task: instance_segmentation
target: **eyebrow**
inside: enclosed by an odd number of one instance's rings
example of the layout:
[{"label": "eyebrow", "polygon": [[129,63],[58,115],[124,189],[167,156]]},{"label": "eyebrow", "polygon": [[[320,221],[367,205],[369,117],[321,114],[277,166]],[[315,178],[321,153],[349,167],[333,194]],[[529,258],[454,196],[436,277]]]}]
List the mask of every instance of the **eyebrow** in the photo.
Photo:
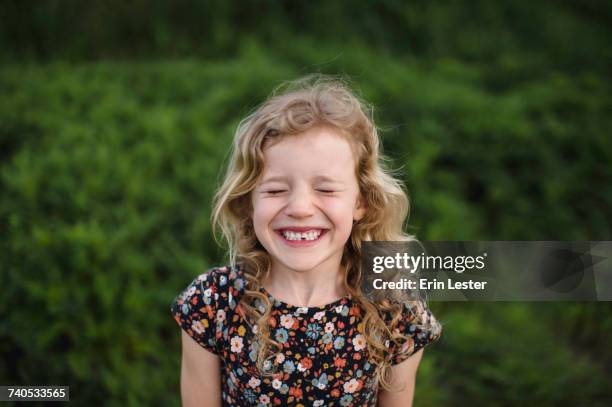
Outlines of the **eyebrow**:
[{"label": "eyebrow", "polygon": [[[317,182],[326,182],[333,183],[342,184],[342,181],[337,180],[333,178],[324,175],[320,175],[315,177],[314,176],[314,181]],[[263,185],[268,183],[277,182],[287,182],[288,178],[285,176],[274,176],[266,179],[261,182],[260,185]]]}]

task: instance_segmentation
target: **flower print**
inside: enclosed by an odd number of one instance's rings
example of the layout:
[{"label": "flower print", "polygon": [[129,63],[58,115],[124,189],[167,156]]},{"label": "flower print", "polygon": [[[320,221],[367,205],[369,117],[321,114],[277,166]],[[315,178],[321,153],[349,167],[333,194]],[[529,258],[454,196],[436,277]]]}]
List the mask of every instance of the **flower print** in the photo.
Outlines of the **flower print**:
[{"label": "flower print", "polygon": [[338,368],[343,368],[346,364],[346,359],[339,357],[337,357],[334,361],[334,366]]},{"label": "flower print", "polygon": [[219,321],[221,322],[225,321],[226,315],[225,310],[221,309],[219,309],[216,316],[218,323]]},{"label": "flower print", "polygon": [[276,379],[275,378],[272,382],[272,387],[277,390],[281,388],[282,382],[280,380]]},{"label": "flower print", "polygon": [[340,393],[339,389],[335,388],[331,390],[330,395],[335,398],[336,398],[340,397]]},{"label": "flower print", "polygon": [[256,399],[256,395],[254,393],[251,389],[246,389],[244,392],[245,397],[246,397],[249,402],[250,403],[254,403]]},{"label": "flower print", "polygon": [[227,282],[227,277],[225,275],[221,275],[219,278],[219,284],[220,286],[224,286]]},{"label": "flower print", "polygon": [[309,347],[307,350],[308,353],[312,355],[314,355],[316,353],[316,349],[313,347]]},{"label": "flower print", "polygon": [[317,324],[308,324],[307,327],[306,333],[307,337],[311,339],[315,339],[318,338],[321,327]]},{"label": "flower print", "polygon": [[322,374],[319,378],[317,387],[323,390],[328,383],[328,378],[326,374]]},{"label": "flower print", "polygon": [[280,318],[280,325],[287,329],[291,329],[294,324],[294,318],[290,315],[281,315]]},{"label": "flower print", "polygon": [[196,287],[192,285],[193,286],[190,286],[185,295],[186,298],[192,297],[194,295],[196,291]]},{"label": "flower print", "polygon": [[283,370],[287,373],[291,373],[295,370],[295,366],[293,362],[289,360],[287,360],[283,365]]},{"label": "flower print", "polygon": [[234,280],[234,287],[236,290],[240,290],[244,287],[244,283],[243,279],[239,278],[238,278]]},{"label": "flower print", "polygon": [[349,394],[346,394],[341,398],[340,403],[341,406],[349,406],[351,403],[353,399],[353,396]]},{"label": "flower print", "polygon": [[283,353],[279,353],[276,355],[275,362],[275,363],[279,364],[283,363],[285,359],[285,355]]},{"label": "flower print", "polygon": [[263,369],[266,371],[270,370],[272,366],[272,364],[270,360],[266,360],[263,365]]},{"label": "flower print", "polygon": [[303,395],[303,393],[302,389],[296,386],[289,388],[289,394],[293,396],[298,400],[302,399]]},{"label": "flower print", "polygon": [[276,340],[282,344],[284,344],[288,339],[288,333],[286,329],[282,328],[278,329],[275,335]]},{"label": "flower print", "polygon": [[196,333],[201,334],[203,333],[205,328],[204,325],[201,320],[196,320],[195,322],[194,320],[191,326],[191,327]]},{"label": "flower print", "polygon": [[289,390],[289,386],[286,384],[282,384],[281,388],[280,389],[280,393],[282,394],[286,394]]},{"label": "flower print", "polygon": [[313,402],[313,406],[315,407],[319,407],[323,405],[324,404],[324,400],[316,400]]},{"label": "flower print", "polygon": [[257,354],[258,354],[257,350],[253,349],[249,352],[249,357],[251,361],[256,362],[257,360]]},{"label": "flower print", "polygon": [[331,342],[333,338],[333,337],[331,333],[326,333],[322,336],[322,340],[324,344],[327,344]]},{"label": "flower print", "polygon": [[300,307],[296,310],[296,314],[304,314],[308,312],[308,307]]},{"label": "flower print", "polygon": [[182,313],[186,315],[187,313],[188,315],[189,311],[190,307],[189,307],[188,303],[184,303],[181,308]]},{"label": "flower print", "polygon": [[256,377],[251,377],[251,378],[248,383],[249,386],[254,389],[258,387],[259,386],[261,382],[260,379],[254,378]]},{"label": "flower print", "polygon": [[360,385],[360,381],[354,378],[344,383],[343,388],[346,393],[353,393],[359,389]]},{"label": "flower print", "polygon": [[333,333],[335,327],[333,322],[327,322],[324,329],[326,333]]},{"label": "flower print", "polygon": [[300,363],[308,369],[312,368],[313,364],[313,363],[312,359],[306,357],[302,359]]},{"label": "flower print", "polygon": [[265,394],[261,394],[259,399],[260,401],[260,403],[264,404],[264,405],[269,403],[270,401],[269,396]]},{"label": "flower print", "polygon": [[357,334],[352,340],[353,345],[355,351],[359,351],[365,348],[367,343],[365,338],[362,334]]},{"label": "flower print", "polygon": [[236,336],[232,338],[230,342],[231,346],[231,351],[236,353],[240,353],[242,351],[243,347],[243,338],[238,336]]},{"label": "flower print", "polygon": [[324,317],[325,313],[324,311],[322,311],[315,313],[313,316],[313,318],[316,320],[320,320]]},{"label": "flower print", "polygon": [[414,341],[412,338],[408,337],[401,347],[401,352],[407,352],[414,347]]},{"label": "flower print", "polygon": [[211,297],[212,295],[212,290],[211,288],[207,288],[209,289],[204,290],[203,294],[205,298],[207,297]]},{"label": "flower print", "polygon": [[347,306],[343,306],[342,310],[341,311],[341,315],[344,316],[348,316],[349,312],[349,308]]},{"label": "flower print", "polygon": [[253,325],[252,330],[254,334],[257,334],[258,330],[258,325],[254,324],[256,325]]},{"label": "flower print", "polygon": [[311,368],[312,366],[312,361],[310,358],[306,357],[307,358],[303,358],[298,364],[298,367],[297,367],[299,371],[303,372]]},{"label": "flower print", "polygon": [[364,370],[366,370],[366,371],[370,369],[371,366],[369,362],[366,362],[364,366]]},{"label": "flower print", "polygon": [[239,336],[244,336],[246,332],[246,328],[242,325],[241,324],[237,331]]},{"label": "flower print", "polygon": [[343,305],[338,305],[340,306],[336,306],[335,309],[336,313],[341,313],[343,308]]},{"label": "flower print", "polygon": [[337,337],[334,341],[334,348],[338,350],[339,350],[344,346],[345,342],[344,338],[342,337]]}]

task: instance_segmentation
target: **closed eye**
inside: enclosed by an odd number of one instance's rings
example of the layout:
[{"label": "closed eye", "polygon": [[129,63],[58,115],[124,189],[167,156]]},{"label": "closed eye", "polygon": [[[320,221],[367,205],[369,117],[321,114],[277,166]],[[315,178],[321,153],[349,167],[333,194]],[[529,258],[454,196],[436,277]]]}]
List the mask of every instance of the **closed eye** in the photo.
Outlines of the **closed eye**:
[{"label": "closed eye", "polygon": [[328,194],[336,192],[337,191],[332,190],[320,189],[318,189],[318,191],[324,193]]},{"label": "closed eye", "polygon": [[277,195],[281,193],[286,192],[285,190],[273,190],[269,191],[266,191],[267,194],[273,195]]}]

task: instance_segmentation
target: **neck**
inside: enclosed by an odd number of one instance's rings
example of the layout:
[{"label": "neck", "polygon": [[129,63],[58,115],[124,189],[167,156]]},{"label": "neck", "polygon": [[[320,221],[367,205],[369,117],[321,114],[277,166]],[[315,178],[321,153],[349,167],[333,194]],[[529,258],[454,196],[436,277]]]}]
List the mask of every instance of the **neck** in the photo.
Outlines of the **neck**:
[{"label": "neck", "polygon": [[309,307],[325,305],[333,302],[346,295],[347,293],[344,283],[345,268],[339,264],[334,267],[322,267],[306,271],[298,271],[290,269],[281,264],[277,264],[273,262],[269,277],[263,284],[265,289],[276,299],[289,304],[304,307]]}]

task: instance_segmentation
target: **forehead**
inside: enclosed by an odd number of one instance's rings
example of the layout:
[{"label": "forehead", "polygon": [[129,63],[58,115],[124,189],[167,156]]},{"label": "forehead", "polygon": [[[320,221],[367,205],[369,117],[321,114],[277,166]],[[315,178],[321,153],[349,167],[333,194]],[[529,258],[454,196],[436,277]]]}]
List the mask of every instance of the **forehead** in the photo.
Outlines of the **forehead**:
[{"label": "forehead", "polygon": [[316,127],[295,135],[282,136],[264,148],[264,174],[270,175],[281,175],[302,174],[350,177],[354,175],[356,165],[353,150],[351,144],[344,135],[333,129],[325,127]]}]

